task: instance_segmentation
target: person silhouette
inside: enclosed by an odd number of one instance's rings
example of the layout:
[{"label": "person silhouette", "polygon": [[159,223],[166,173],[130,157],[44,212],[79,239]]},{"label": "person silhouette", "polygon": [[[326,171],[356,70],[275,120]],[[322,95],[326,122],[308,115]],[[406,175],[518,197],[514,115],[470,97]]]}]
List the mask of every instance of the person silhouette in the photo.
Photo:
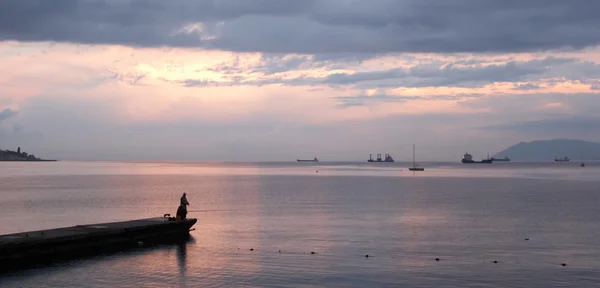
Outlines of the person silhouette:
[{"label": "person silhouette", "polygon": [[187,209],[187,206],[190,205],[187,199],[185,191],[180,199],[180,205]]},{"label": "person silhouette", "polygon": [[182,197],[180,199],[180,206],[178,207],[176,215],[178,220],[185,220],[187,215],[187,206],[190,205],[187,199],[186,194],[187,193],[183,193]]}]

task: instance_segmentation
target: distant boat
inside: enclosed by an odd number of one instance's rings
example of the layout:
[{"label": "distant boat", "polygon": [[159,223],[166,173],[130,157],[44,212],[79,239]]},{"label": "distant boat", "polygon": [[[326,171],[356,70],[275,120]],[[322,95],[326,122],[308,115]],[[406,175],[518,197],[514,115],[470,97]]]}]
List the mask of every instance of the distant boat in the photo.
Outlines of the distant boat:
[{"label": "distant boat", "polygon": [[297,162],[318,162],[318,160],[316,156],[315,158],[310,160],[311,159],[297,159]]},{"label": "distant boat", "polygon": [[490,159],[489,158],[481,161],[475,161],[472,159],[472,155],[466,152],[461,160],[462,163],[467,164],[485,163],[492,163],[492,160]]},{"label": "distant boat", "polygon": [[411,171],[424,171],[424,168],[420,167],[416,167],[415,160],[415,146],[413,143],[413,167],[407,168]]},{"label": "distant boat", "polygon": [[557,162],[569,162],[570,160],[569,158],[565,156],[566,157],[560,158],[555,158],[554,161]]},{"label": "distant boat", "polygon": [[381,158],[381,154],[377,154],[377,159],[372,159],[372,154],[369,154],[370,156],[367,162],[393,162],[395,161],[390,154],[385,154],[385,159],[383,159]]},{"label": "distant boat", "polygon": [[489,160],[494,161],[512,161],[506,156],[503,158],[493,158],[493,157]]}]

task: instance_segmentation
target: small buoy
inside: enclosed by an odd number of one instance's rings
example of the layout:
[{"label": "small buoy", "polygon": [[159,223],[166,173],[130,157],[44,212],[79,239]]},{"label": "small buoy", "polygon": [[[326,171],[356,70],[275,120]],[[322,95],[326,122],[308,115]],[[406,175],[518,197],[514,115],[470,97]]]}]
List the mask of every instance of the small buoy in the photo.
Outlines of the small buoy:
[{"label": "small buoy", "polygon": [[368,258],[369,257],[368,253],[366,256],[365,254],[365,258]]},{"label": "small buoy", "polygon": [[440,259],[439,258],[435,258],[435,261],[440,261]]},{"label": "small buoy", "polygon": [[525,238],[525,241],[529,241],[530,239],[529,238]]},{"label": "small buoy", "polygon": [[562,263],[561,266],[563,266],[563,267],[567,265],[566,263]]},{"label": "small buoy", "polygon": [[254,249],[252,248],[248,249],[251,251],[254,251]]},{"label": "small buoy", "polygon": [[317,254],[315,252],[311,252],[312,255]]},{"label": "small buoy", "polygon": [[316,173],[320,172],[318,171],[317,169]]},{"label": "small buoy", "polygon": [[278,253],[281,253],[281,250],[279,250]]},{"label": "small buoy", "polygon": [[498,263],[498,261],[494,260],[493,263]]}]

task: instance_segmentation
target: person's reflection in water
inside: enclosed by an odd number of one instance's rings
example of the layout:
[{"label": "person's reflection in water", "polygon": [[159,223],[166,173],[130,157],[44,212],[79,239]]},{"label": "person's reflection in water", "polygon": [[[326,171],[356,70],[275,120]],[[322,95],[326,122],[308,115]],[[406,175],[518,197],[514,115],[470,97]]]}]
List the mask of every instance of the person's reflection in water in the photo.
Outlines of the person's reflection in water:
[{"label": "person's reflection in water", "polygon": [[187,242],[189,241],[181,241],[183,242],[177,244],[177,256],[178,264],[180,272],[180,276],[185,277],[185,276],[187,269]]}]

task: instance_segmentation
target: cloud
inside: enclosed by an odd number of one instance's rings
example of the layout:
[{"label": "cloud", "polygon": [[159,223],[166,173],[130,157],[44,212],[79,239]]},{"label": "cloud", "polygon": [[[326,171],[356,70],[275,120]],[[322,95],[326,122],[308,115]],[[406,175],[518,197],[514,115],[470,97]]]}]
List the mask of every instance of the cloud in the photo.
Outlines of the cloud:
[{"label": "cloud", "polygon": [[235,56],[235,60],[228,62],[224,62],[214,67],[208,68],[207,71],[220,73],[228,75],[239,74],[250,74],[259,73],[266,76],[293,71],[308,71],[312,69],[333,69],[345,67],[352,64],[360,64],[367,60],[374,59],[382,55],[374,53],[347,53],[327,54],[305,55],[274,53],[261,53],[260,59],[255,63],[251,64],[247,63],[242,63],[239,56]]},{"label": "cloud", "polygon": [[541,87],[541,86],[531,83],[526,83],[524,84],[515,84],[513,89],[516,90],[533,90],[540,89]]},{"label": "cloud", "polygon": [[113,72],[108,79],[116,80],[120,81],[129,85],[142,85],[142,81],[147,75],[143,73],[123,73]]},{"label": "cloud", "polygon": [[385,103],[399,103],[409,101],[430,100],[454,101],[482,97],[482,94],[467,94],[461,93],[454,95],[441,95],[419,96],[400,95],[378,94],[371,95],[363,94],[351,96],[342,96],[334,97],[334,100],[338,101],[337,108],[346,108],[360,106],[367,106],[372,104]]},{"label": "cloud", "polygon": [[561,103],[566,113],[570,115],[595,115],[600,109],[600,93],[544,93],[522,94],[499,94],[488,94],[482,97],[470,99],[459,103],[461,106],[472,109],[486,109],[491,113],[503,116],[504,120],[518,117],[525,121],[538,121],[541,117],[550,118],[557,116],[555,110],[534,110],[537,108],[546,106],[551,103]]},{"label": "cloud", "polygon": [[[182,82],[186,87],[209,86],[237,86],[242,85],[259,86],[277,84],[289,86],[315,86],[326,85],[332,87],[359,85],[359,88],[404,87],[416,88],[429,87],[462,87],[475,88],[499,82],[511,82],[538,81],[548,77],[561,75],[558,71],[564,67],[568,70],[572,69],[571,65],[577,66],[583,62],[574,58],[547,57],[542,59],[535,59],[524,61],[510,61],[505,63],[493,64],[464,66],[462,59],[456,62],[429,64],[430,63],[420,64],[407,68],[393,68],[385,70],[380,70],[360,72],[340,72],[322,76],[301,76],[297,77],[281,76],[273,76],[269,74],[295,69],[307,63],[308,58],[289,58],[277,64],[270,64],[266,69],[265,75],[259,79],[241,76],[233,81],[216,81],[188,79]],[[569,74],[569,79],[583,80],[600,73],[600,64],[593,69],[588,66],[588,73],[577,75]]]},{"label": "cloud", "polygon": [[0,111],[0,123],[4,121],[12,118],[18,114],[18,111],[16,111],[10,108],[5,108],[4,110]]},{"label": "cloud", "polygon": [[393,96],[385,94],[379,94],[375,95],[367,95],[345,96],[340,96],[333,98],[339,102],[337,107],[341,108],[345,108],[359,106],[365,106],[369,104],[376,103],[404,102],[411,97],[403,96]]},{"label": "cloud", "polygon": [[[67,160],[184,160],[273,161],[292,160],[303,156],[308,157],[317,156],[324,161],[341,160],[365,160],[370,151],[386,151],[401,159],[401,152],[406,152],[407,160],[411,153],[410,146],[416,138],[418,143],[429,142],[439,135],[431,127],[441,124],[457,126],[473,116],[441,114],[401,115],[371,119],[344,121],[340,120],[315,124],[293,121],[281,115],[272,116],[257,113],[244,117],[243,121],[213,122],[190,118],[184,118],[167,121],[158,120],[144,122],[114,121],[118,102],[98,106],[95,100],[62,98],[33,102],[23,107],[24,112],[20,120],[27,126],[44,132],[43,136],[23,135],[19,138],[0,136],[6,148],[26,144],[27,150],[43,157]],[[430,151],[427,156],[434,157],[444,154],[424,146],[422,152]],[[418,131],[428,131],[427,135],[418,135]],[[384,136],[381,131],[395,131]],[[443,144],[445,140],[437,140],[438,146]],[[413,135],[410,139],[401,135]],[[372,139],[381,140],[372,144]],[[95,114],[91,119],[87,114]]]},{"label": "cloud", "polygon": [[295,53],[303,54],[344,53],[429,52],[442,53],[467,52],[516,52],[549,50],[566,48],[579,49],[597,45],[600,39],[600,19],[595,13],[600,10],[600,2],[593,0],[535,0],[521,1],[467,0],[441,1],[434,0],[382,1],[360,0],[314,0],[292,1],[268,0],[182,0],[178,1],[146,0],[142,1],[80,0],[7,0],[0,2],[0,40],[33,41],[49,41],[94,44],[113,44],[140,47],[188,47],[245,52]]},{"label": "cloud", "polygon": [[256,66],[251,72],[261,72],[267,75],[275,74],[289,71],[294,70],[298,70],[305,66],[310,66],[305,68],[321,67],[324,65],[318,65],[318,62],[311,61],[311,57],[307,56],[285,55],[275,55],[263,54],[261,58],[261,64]]},{"label": "cloud", "polygon": [[[375,95],[359,94],[331,99],[330,89],[316,94],[297,92],[298,96],[289,95],[292,89],[254,88],[260,94],[273,93],[271,97],[245,102],[239,97],[236,102],[229,101],[220,102],[222,95],[213,95],[214,88],[200,88],[188,93],[210,96],[166,99],[155,87],[133,86],[126,90],[141,89],[145,92],[136,99],[131,99],[115,91],[106,95],[98,91],[98,95],[87,94],[83,98],[78,92],[68,96],[44,95],[28,98],[19,105],[19,116],[12,119],[30,131],[15,138],[15,133],[0,133],[3,147],[23,147],[39,156],[67,160],[169,160],[292,161],[298,157],[317,156],[324,161],[364,161],[370,153],[392,153],[398,160],[412,157],[412,143],[416,143],[422,159],[458,161],[465,149],[478,157],[505,147],[533,136],[548,137],[559,137],[558,132],[568,134],[568,127],[561,130],[531,133],[509,130],[483,129],[479,127],[549,119],[557,116],[541,113],[533,109],[543,103],[560,102],[572,107],[570,116],[598,111],[600,98],[593,94],[579,95],[522,95],[515,97],[508,95],[455,94],[427,96],[386,94],[384,89]],[[474,103],[489,110],[468,111],[427,110],[426,102],[438,105],[441,101],[446,102]],[[159,97],[157,113],[152,118],[144,114],[135,117],[136,111],[152,110],[143,104]],[[366,106],[385,103],[373,109],[337,109],[344,103]],[[252,88],[225,88],[247,96]],[[599,137],[600,133],[588,133],[586,138]],[[187,89],[180,88],[171,92],[176,95]],[[258,102],[264,103],[262,107],[252,107]],[[36,130],[44,133],[35,136]],[[215,116],[225,115],[222,119]]]},{"label": "cloud", "polygon": [[588,134],[596,134],[600,133],[600,117],[560,116],[562,117],[554,117],[540,120],[532,121],[512,122],[481,127],[481,129],[488,130],[517,132],[522,133],[536,133],[550,135],[557,135],[557,136],[575,133],[583,135]]}]

